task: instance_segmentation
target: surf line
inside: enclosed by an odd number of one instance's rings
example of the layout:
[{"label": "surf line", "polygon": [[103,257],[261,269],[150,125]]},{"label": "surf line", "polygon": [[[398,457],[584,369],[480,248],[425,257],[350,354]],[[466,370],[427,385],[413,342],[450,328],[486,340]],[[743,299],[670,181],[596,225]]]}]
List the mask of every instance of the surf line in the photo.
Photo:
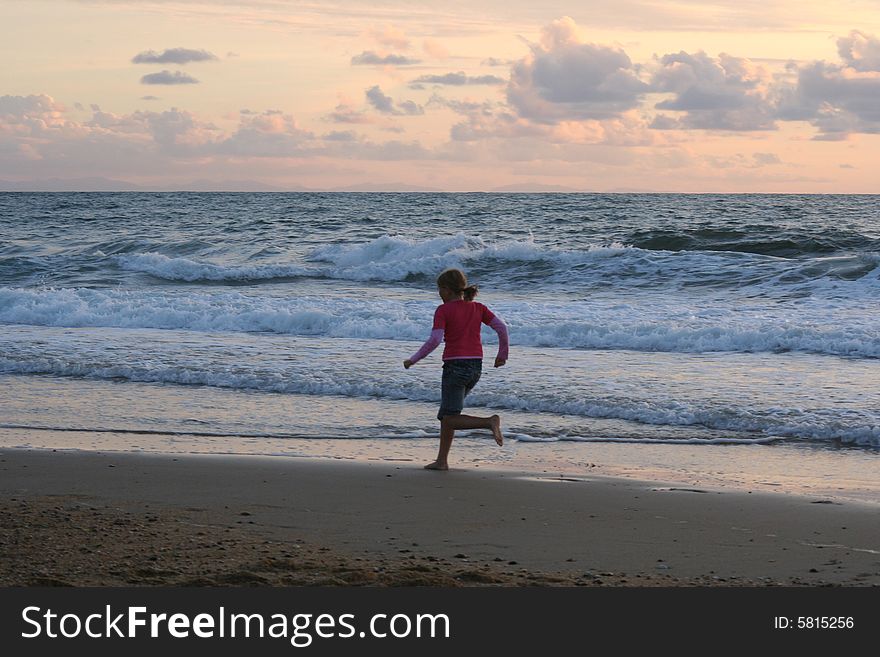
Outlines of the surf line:
[{"label": "surf line", "polygon": [[268,434],[230,433],[195,431],[183,431],[139,429],[98,428],[88,427],[84,428],[72,427],[62,427],[31,425],[0,424],[0,429],[68,432],[101,433],[113,433],[143,435],[176,436],[217,437],[269,438],[289,439],[306,438],[313,438],[315,437],[297,434]]}]

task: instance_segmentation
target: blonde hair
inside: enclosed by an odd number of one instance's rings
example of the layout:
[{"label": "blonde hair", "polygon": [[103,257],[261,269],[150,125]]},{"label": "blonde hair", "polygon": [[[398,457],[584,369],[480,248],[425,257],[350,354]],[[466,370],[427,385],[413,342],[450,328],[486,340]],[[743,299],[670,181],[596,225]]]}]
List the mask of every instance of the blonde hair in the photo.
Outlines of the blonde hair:
[{"label": "blonde hair", "polygon": [[437,281],[438,287],[446,288],[456,294],[462,294],[466,301],[472,301],[478,293],[478,287],[475,285],[469,285],[465,274],[459,269],[452,268],[444,271],[438,276]]}]

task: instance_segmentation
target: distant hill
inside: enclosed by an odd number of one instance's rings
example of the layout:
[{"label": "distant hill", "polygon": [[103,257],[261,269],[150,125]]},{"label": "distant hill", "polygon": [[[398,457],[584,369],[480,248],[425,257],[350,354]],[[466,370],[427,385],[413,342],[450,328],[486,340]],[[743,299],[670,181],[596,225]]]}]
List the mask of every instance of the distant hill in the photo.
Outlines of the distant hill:
[{"label": "distant hill", "polygon": [[[219,180],[201,179],[158,185],[148,185],[100,177],[83,177],[79,178],[56,178],[15,181],[0,180],[0,191],[13,192],[155,192],[187,191],[198,192],[420,192],[439,193],[445,190],[432,187],[398,182],[384,183],[363,183],[326,189],[312,188],[297,184],[279,186],[252,180],[239,180],[223,179]],[[488,191],[494,193],[573,193],[585,191],[561,185],[524,182],[492,188]],[[651,190],[629,190],[619,189],[612,192],[637,192],[650,193]]]},{"label": "distant hill", "polygon": [[442,192],[443,190],[426,186],[413,185],[402,183],[365,183],[361,184],[333,188],[325,191],[344,192]]},{"label": "distant hill", "polygon": [[396,182],[390,183],[366,183],[328,189],[309,188],[298,184],[279,186],[252,180],[213,180],[203,179],[160,185],[145,185],[124,181],[98,177],[86,177],[67,179],[53,178],[49,179],[22,181],[10,181],[0,180],[0,191],[69,192],[83,191],[102,192],[127,191],[155,192],[170,191],[215,192],[442,192],[440,189]]},{"label": "distant hill", "polygon": [[0,191],[143,191],[147,188],[128,182],[96,177],[83,178],[67,179],[53,178],[40,180],[20,181],[10,181],[0,180]]},{"label": "distant hill", "polygon": [[250,180],[224,180],[216,181],[203,179],[172,186],[164,186],[165,189],[172,189],[182,191],[196,191],[259,192],[263,191],[270,192],[294,192],[317,191],[298,184],[292,184],[284,186],[278,186]]},{"label": "distant hill", "polygon": [[582,190],[560,185],[553,185],[538,183],[532,183],[526,182],[502,186],[493,188],[488,191],[495,192],[541,193],[566,192],[582,192]]},{"label": "distant hill", "polygon": [[0,180],[0,191],[22,191],[75,192],[80,191],[103,192],[126,191],[190,191],[205,192],[210,191],[225,192],[252,192],[273,191],[282,192],[315,191],[300,185],[275,186],[252,180],[198,180],[166,185],[140,185],[132,182],[96,177],[65,179],[55,178],[25,181],[10,181]]}]

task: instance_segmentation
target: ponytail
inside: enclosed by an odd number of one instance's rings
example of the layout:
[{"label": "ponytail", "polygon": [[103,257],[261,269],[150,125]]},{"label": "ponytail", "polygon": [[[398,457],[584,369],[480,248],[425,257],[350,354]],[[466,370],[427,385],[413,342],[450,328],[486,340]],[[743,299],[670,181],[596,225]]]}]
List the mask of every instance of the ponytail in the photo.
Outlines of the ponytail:
[{"label": "ponytail", "polygon": [[456,294],[462,294],[465,301],[472,301],[476,296],[479,288],[475,285],[469,285],[465,275],[460,269],[447,269],[441,273],[437,280],[438,287],[442,287],[450,290]]}]

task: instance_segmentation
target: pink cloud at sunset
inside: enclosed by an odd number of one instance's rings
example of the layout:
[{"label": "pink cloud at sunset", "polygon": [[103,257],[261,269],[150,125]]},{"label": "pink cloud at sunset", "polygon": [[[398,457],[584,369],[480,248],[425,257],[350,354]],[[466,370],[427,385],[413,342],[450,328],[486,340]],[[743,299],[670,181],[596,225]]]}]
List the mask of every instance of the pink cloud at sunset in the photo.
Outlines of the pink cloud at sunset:
[{"label": "pink cloud at sunset", "polygon": [[[299,2],[275,2],[277,21],[269,21],[271,3],[77,2],[47,1],[4,4],[0,19],[19,28],[14,39],[0,47],[22,64],[0,74],[0,180],[17,181],[93,176],[160,186],[184,178],[248,179],[280,187],[334,188],[351,184],[403,184],[450,190],[481,190],[526,181],[586,190],[638,188],[666,191],[877,192],[873,171],[880,136],[880,13],[867,4],[841,28],[817,5],[808,5],[813,19],[834,22],[822,30],[779,18],[788,3],[766,2],[767,26],[757,26],[762,10],[751,7],[752,26],[733,20],[730,34],[713,38],[717,25],[688,26],[679,12],[656,16],[654,29],[643,19],[627,30],[611,11],[601,21],[578,18],[575,3],[551,3],[542,10],[515,4],[502,20],[489,21],[501,3],[479,3],[457,15],[448,8],[407,13],[394,2],[366,9],[344,1],[322,8]],[[775,29],[790,51],[754,38]],[[59,35],[66,35],[37,44],[26,36],[38,30]],[[72,40],[86,44],[82,52],[70,49]],[[35,11],[52,4],[56,13]],[[691,23],[704,15],[694,8]]]}]

